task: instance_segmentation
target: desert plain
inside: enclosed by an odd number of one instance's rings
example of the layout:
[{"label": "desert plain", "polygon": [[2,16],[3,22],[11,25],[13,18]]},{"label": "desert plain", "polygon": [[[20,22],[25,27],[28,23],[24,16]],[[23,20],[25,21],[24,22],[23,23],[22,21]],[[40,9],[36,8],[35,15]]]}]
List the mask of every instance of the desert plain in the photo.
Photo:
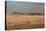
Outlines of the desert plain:
[{"label": "desert plain", "polygon": [[44,21],[44,16],[42,15],[18,15],[14,14],[16,15],[7,15],[6,18],[7,30],[11,30],[20,29],[31,29],[40,28],[44,28],[44,24],[45,26]]}]

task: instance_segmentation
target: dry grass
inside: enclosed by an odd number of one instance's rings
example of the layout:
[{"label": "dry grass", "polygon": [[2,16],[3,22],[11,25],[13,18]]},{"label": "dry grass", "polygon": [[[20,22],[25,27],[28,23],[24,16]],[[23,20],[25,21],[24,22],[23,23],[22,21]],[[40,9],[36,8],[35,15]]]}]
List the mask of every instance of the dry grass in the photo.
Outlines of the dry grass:
[{"label": "dry grass", "polygon": [[44,26],[44,16],[38,16],[37,14],[37,16],[25,15],[10,15],[6,16],[7,21],[6,19],[7,23],[7,28],[10,29],[23,29],[36,28],[43,28]]}]

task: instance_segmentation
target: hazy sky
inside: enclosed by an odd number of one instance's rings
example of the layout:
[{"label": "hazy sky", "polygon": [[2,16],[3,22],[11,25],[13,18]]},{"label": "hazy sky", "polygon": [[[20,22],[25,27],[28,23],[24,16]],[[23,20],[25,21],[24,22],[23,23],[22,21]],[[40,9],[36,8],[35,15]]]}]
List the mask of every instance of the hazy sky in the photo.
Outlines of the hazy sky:
[{"label": "hazy sky", "polygon": [[36,13],[34,12],[40,13],[38,12],[43,13],[44,11],[44,3],[39,3],[35,2],[37,3],[31,2],[25,2],[13,1],[8,1],[7,4],[7,12],[9,13],[14,12],[18,12],[29,13]]}]

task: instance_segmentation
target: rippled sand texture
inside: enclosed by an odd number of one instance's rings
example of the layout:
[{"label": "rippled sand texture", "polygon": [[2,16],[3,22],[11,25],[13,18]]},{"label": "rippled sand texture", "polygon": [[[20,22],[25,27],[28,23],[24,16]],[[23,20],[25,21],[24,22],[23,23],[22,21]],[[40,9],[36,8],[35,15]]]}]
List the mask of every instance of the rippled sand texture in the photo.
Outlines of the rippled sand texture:
[{"label": "rippled sand texture", "polygon": [[7,28],[8,30],[12,29],[10,30],[17,29],[28,29],[39,28],[43,28],[44,26],[44,16],[40,16],[36,15],[38,16],[34,15],[36,16],[28,15],[10,15],[6,16],[7,21],[6,19],[7,23]]}]

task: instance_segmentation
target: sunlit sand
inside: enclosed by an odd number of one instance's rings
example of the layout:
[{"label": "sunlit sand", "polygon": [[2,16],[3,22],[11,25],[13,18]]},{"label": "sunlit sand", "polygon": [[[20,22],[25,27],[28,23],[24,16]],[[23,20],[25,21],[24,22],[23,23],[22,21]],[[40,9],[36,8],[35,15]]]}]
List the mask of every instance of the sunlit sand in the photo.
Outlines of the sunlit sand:
[{"label": "sunlit sand", "polygon": [[32,28],[30,29],[35,28],[43,28],[44,26],[44,16],[40,16],[36,15],[32,16],[34,15],[8,15],[7,17],[6,15],[7,23],[7,29],[28,29]]}]

